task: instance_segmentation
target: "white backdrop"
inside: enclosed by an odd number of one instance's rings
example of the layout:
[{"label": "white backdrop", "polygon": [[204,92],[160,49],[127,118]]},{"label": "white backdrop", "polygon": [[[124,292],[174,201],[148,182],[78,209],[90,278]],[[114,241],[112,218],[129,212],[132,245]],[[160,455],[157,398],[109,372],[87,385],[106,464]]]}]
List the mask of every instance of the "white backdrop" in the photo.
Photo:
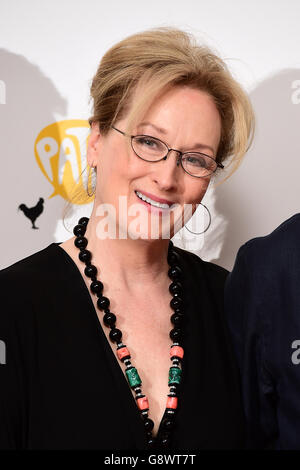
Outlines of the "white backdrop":
[{"label": "white backdrop", "polygon": [[[106,2],[95,0],[26,0],[2,0],[0,4],[0,82],[1,228],[0,269],[45,247],[53,241],[63,241],[73,236],[71,229],[80,214],[90,216],[91,204],[73,205],[68,232],[62,224],[62,210],[68,197],[60,187],[62,181],[69,182],[79,169],[72,160],[79,148],[62,148],[58,168],[56,160],[50,158],[55,140],[64,139],[70,140],[70,126],[76,138],[82,130],[82,122],[90,116],[89,87],[101,57],[109,47],[130,34],[156,26],[176,26],[190,32],[210,46],[225,59],[235,77],[241,82],[249,93],[257,115],[257,129],[254,143],[239,170],[227,181],[215,189],[211,186],[203,201],[210,209],[213,223],[205,236],[203,247],[197,253],[203,258],[231,269],[239,246],[251,237],[267,234],[284,220],[299,211],[300,146],[298,129],[300,121],[300,27],[300,2],[296,0],[225,1],[171,0],[143,2],[137,0]],[[44,198],[43,211],[36,221],[38,229],[34,230],[30,221],[18,207],[22,204],[29,208],[36,206],[40,198]],[[40,155],[35,144],[45,136],[52,139],[46,146],[48,154]]]}]

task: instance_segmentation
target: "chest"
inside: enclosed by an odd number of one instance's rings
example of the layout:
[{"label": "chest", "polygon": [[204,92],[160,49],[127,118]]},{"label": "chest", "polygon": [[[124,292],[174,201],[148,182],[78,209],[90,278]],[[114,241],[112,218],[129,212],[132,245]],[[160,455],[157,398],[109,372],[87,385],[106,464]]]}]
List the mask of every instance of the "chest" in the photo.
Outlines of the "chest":
[{"label": "chest", "polygon": [[[116,327],[122,331],[122,341],[128,348],[130,352],[132,365],[136,368],[142,381],[142,393],[148,398],[149,406],[148,416],[154,421],[153,435],[156,435],[166,407],[167,395],[169,392],[168,379],[169,369],[171,365],[170,354],[170,348],[172,343],[169,334],[173,326],[170,320],[173,311],[170,306],[171,295],[166,295],[154,301],[142,302],[137,303],[127,298],[127,300],[119,298],[111,294],[110,298],[111,304],[110,309],[117,316]],[[125,365],[118,359],[116,351],[116,344],[111,341],[109,337],[110,329],[103,322],[103,314],[100,310],[96,308],[99,321],[115,358],[125,377]],[[135,392],[131,390],[132,395],[135,399]]]}]

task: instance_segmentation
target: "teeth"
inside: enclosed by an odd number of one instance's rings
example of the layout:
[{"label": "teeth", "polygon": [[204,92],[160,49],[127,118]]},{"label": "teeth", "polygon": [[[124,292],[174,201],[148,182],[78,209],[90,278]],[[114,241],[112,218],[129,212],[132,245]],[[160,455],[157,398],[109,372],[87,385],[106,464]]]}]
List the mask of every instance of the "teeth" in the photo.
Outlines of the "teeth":
[{"label": "teeth", "polygon": [[170,206],[169,205],[164,203],[160,203],[151,199],[147,197],[143,194],[138,191],[135,191],[135,192],[140,199],[149,203],[153,206],[164,209],[169,209]]}]

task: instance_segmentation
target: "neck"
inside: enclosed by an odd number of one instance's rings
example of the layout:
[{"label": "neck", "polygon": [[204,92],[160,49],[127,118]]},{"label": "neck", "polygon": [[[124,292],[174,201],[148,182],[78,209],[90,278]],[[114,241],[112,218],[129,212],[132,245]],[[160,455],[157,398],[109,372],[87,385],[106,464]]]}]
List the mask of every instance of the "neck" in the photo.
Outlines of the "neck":
[{"label": "neck", "polygon": [[92,254],[92,263],[98,268],[98,278],[102,279],[110,280],[121,289],[125,289],[129,293],[133,294],[142,292],[144,297],[146,288],[161,290],[165,291],[170,282],[167,274],[169,267],[167,260],[167,256],[169,243],[169,239],[133,239],[129,238],[123,239],[113,238],[99,239],[96,232],[96,228],[99,218],[92,214],[89,220],[85,236],[88,240],[88,249]]}]

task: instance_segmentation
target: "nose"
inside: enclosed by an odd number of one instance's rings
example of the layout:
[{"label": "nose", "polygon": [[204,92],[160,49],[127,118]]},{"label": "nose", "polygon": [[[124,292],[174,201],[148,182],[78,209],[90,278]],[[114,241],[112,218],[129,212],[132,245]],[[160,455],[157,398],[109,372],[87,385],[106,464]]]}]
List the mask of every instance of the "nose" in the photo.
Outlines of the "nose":
[{"label": "nose", "polygon": [[177,161],[176,163],[177,167],[179,166],[180,162],[181,152],[179,150],[173,149],[169,149],[167,154],[166,155],[163,159],[164,161],[167,160],[167,159],[169,155],[172,151],[178,154]]},{"label": "nose", "polygon": [[180,152],[176,150],[173,151],[179,154],[176,160],[169,158],[169,161],[166,161],[168,157],[173,149],[170,149],[167,155],[159,162],[155,163],[155,179],[158,184],[162,190],[167,190],[174,189],[178,188],[178,180],[180,176],[180,168],[176,168],[180,165]]}]

